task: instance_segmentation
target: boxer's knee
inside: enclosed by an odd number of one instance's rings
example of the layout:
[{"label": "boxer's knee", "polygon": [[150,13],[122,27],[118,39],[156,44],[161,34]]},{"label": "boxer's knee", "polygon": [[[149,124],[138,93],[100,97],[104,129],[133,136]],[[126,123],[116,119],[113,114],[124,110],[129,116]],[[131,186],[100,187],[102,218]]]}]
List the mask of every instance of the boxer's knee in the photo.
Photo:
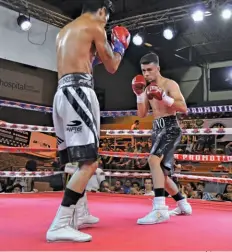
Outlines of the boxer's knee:
[{"label": "boxer's knee", "polygon": [[161,168],[160,165],[163,158],[163,157],[162,153],[161,155],[150,155],[148,159],[148,162],[151,169],[159,168],[159,169]]},{"label": "boxer's knee", "polygon": [[95,172],[98,167],[98,161],[92,160],[93,161],[87,160],[89,161],[85,161],[79,162],[79,167],[82,172],[89,175],[90,176],[92,176]]}]

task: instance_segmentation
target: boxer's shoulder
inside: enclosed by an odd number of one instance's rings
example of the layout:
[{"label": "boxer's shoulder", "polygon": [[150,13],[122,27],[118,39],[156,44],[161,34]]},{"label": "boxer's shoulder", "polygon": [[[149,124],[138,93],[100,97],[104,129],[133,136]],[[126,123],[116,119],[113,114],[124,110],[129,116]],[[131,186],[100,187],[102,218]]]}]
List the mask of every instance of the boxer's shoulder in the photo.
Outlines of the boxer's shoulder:
[{"label": "boxer's shoulder", "polygon": [[173,91],[179,89],[179,85],[175,81],[171,79],[165,78],[164,84],[163,84],[165,91],[170,92],[173,90]]}]

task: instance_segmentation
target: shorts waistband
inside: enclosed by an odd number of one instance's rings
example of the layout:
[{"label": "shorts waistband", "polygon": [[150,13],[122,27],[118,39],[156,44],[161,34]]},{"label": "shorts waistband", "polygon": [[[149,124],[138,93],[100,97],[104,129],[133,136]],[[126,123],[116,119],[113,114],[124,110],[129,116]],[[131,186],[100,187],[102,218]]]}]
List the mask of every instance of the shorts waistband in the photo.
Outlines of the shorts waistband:
[{"label": "shorts waistband", "polygon": [[169,115],[171,116],[161,117],[159,118],[154,120],[153,123],[153,129],[156,128],[165,128],[171,126],[177,125],[178,123],[177,116],[175,115]]},{"label": "shorts waistband", "polygon": [[79,87],[79,86],[91,88],[93,89],[94,88],[94,84],[93,77],[91,74],[81,73],[70,73],[72,74],[67,74],[61,77],[58,82],[58,89],[65,87],[71,86],[75,86]]}]

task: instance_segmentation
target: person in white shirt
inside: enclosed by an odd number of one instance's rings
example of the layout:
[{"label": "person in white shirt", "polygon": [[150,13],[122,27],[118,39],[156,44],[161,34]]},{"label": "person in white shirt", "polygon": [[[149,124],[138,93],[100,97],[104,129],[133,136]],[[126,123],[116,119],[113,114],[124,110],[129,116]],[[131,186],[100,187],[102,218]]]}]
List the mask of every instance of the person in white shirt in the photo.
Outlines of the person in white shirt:
[{"label": "person in white shirt", "polygon": [[96,172],[94,174],[90,179],[87,185],[86,190],[86,191],[90,191],[95,192],[99,191],[101,182],[105,180],[105,175],[102,169],[101,168],[97,168]]},{"label": "person in white shirt", "polygon": [[155,196],[153,189],[153,185],[152,180],[151,178],[146,178],[144,181],[144,187],[145,185],[144,193],[142,193],[146,196]]}]

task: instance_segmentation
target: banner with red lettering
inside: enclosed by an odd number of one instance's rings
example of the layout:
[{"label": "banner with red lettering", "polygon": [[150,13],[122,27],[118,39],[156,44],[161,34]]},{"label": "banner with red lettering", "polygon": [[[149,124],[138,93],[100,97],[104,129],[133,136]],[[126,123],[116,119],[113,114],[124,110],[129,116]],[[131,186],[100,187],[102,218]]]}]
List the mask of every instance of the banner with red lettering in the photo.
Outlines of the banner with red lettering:
[{"label": "banner with red lettering", "polygon": [[175,159],[183,161],[187,161],[202,162],[232,162],[232,156],[218,155],[194,155],[176,154],[174,155]]}]

